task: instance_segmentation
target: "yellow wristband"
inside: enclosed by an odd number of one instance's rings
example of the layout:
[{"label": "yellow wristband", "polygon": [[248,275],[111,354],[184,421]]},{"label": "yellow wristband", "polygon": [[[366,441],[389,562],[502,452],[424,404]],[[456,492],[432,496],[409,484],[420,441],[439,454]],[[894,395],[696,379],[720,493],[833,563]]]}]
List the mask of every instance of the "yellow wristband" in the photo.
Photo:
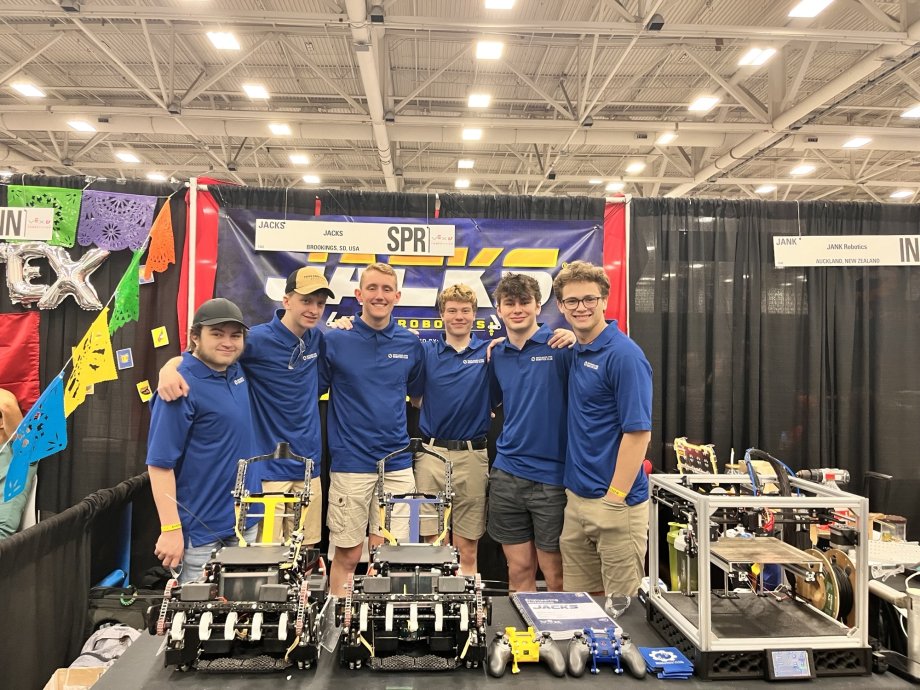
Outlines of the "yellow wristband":
[{"label": "yellow wristband", "polygon": [[610,493],[618,497],[625,498],[628,492],[618,489],[611,485],[608,489],[608,493]]},{"label": "yellow wristband", "polygon": [[172,524],[161,525],[161,533],[176,531],[182,529],[182,523],[174,523]]}]

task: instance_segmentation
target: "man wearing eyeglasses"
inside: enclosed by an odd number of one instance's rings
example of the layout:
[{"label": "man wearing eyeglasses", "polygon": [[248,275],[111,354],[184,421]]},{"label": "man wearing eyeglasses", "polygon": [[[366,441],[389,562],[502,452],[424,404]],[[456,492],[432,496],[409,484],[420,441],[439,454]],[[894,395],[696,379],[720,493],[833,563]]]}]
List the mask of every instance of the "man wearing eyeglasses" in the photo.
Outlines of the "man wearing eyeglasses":
[{"label": "man wearing eyeglasses", "polygon": [[[240,362],[249,380],[255,432],[255,453],[259,455],[273,452],[279,441],[289,442],[292,452],[314,460],[310,505],[304,519],[304,543],[312,546],[320,541],[322,525],[322,489],[320,480],[322,449],[321,426],[318,406],[319,384],[319,368],[323,363],[324,345],[323,333],[315,327],[322,316],[327,299],[335,298],[321,270],[311,267],[303,267],[291,273],[287,280],[281,309],[276,310],[273,320],[250,329]],[[264,492],[300,493],[304,486],[304,466],[293,459],[277,459],[258,464]],[[166,401],[188,394],[188,385],[173,366],[179,357],[165,364],[160,373],[158,393]],[[293,517],[280,517],[287,511],[283,503],[276,511],[274,543],[288,539],[294,528]]]},{"label": "man wearing eyeglasses", "polygon": [[587,262],[574,261],[556,276],[553,287],[558,305],[578,338],[568,381],[568,442],[564,477],[567,500],[563,530],[560,541],[566,590],[635,596],[643,576],[648,534],[648,480],[641,468],[651,435],[652,369],[639,346],[618,329],[616,322],[607,324],[604,317],[610,286],[604,270]]}]

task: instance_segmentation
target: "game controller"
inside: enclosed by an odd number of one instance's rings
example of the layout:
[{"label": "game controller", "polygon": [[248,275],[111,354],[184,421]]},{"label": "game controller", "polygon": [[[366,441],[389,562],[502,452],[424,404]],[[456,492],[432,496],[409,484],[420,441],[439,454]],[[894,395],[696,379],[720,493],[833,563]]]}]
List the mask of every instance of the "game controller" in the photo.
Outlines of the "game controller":
[{"label": "game controller", "polygon": [[618,638],[614,628],[608,628],[600,633],[587,628],[583,631],[577,631],[569,642],[567,650],[567,664],[569,673],[574,677],[581,677],[587,668],[588,660],[591,659],[591,674],[598,674],[598,664],[606,663],[612,665],[615,673],[622,674],[624,665],[632,676],[639,679],[644,678],[646,671],[645,663],[637,647],[633,646],[627,633],[622,633],[622,639]]},{"label": "game controller", "polygon": [[513,627],[506,627],[504,632],[498,631],[488,647],[487,660],[487,672],[494,677],[502,677],[506,670],[508,662],[512,661],[512,673],[519,673],[518,662],[543,662],[554,676],[563,677],[566,671],[566,661],[561,649],[547,631],[539,635],[530,627],[525,631],[518,631]]},{"label": "game controller", "polygon": [[640,679],[644,679],[647,671],[645,662],[639,649],[632,642],[628,633],[624,632],[621,635],[621,647],[620,652],[622,663],[634,678]]}]

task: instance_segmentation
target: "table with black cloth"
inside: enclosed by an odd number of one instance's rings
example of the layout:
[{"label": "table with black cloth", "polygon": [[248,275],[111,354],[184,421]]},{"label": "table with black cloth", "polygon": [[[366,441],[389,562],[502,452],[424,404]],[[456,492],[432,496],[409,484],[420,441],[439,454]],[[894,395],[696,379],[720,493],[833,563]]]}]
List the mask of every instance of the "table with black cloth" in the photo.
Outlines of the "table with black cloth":
[{"label": "table with black cloth", "polygon": [[[511,674],[510,665],[501,679],[489,677],[483,668],[435,672],[381,672],[368,669],[350,670],[339,665],[337,654],[324,653],[313,669],[299,671],[293,668],[281,673],[265,674],[211,674],[177,671],[163,666],[163,655],[156,655],[165,638],[144,633],[93,686],[95,690],[122,690],[132,688],[251,690],[260,688],[330,688],[337,685],[343,688],[398,688],[431,690],[439,685],[448,686],[453,690],[475,690],[485,684],[506,687],[527,687],[531,690],[549,690],[558,686],[575,687],[581,684],[593,687],[630,686],[661,682],[651,674],[641,681],[625,673],[617,676],[609,667],[601,667],[598,675],[587,673],[581,678],[555,678],[542,663],[520,664],[520,674]],[[863,676],[818,678],[809,684],[830,688],[885,688],[912,687],[909,683],[889,673]],[[665,646],[662,641],[646,622],[644,610],[636,600],[617,621],[639,646]],[[495,597],[489,636],[506,625],[525,626],[508,598]],[[667,681],[682,687],[725,688],[777,686],[762,680],[708,682],[694,678],[687,681]]]}]

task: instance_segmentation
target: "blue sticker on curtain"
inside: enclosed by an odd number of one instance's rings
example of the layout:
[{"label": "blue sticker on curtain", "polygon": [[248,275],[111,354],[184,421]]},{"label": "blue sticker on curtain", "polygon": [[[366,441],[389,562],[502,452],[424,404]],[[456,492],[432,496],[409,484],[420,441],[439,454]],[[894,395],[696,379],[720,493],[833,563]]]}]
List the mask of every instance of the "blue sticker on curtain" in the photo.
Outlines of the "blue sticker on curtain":
[{"label": "blue sticker on curtain", "polygon": [[[456,227],[455,257],[403,257],[258,251],[254,249],[256,218],[275,219],[285,218],[283,213],[241,209],[220,209],[218,239],[218,268],[214,293],[237,303],[250,323],[261,323],[271,319],[283,296],[285,279],[294,270],[304,265],[313,265],[323,270],[337,299],[328,301],[324,317],[326,321],[358,313],[361,309],[354,297],[360,270],[372,260],[388,262],[400,276],[401,298],[393,317],[402,325],[419,330],[424,338],[436,337],[443,327],[436,306],[437,293],[445,287],[457,283],[468,284],[477,295],[479,308],[473,331],[483,338],[499,333],[502,325],[496,316],[491,296],[502,275],[509,272],[526,273],[536,278],[540,286],[543,306],[538,320],[552,328],[566,325],[552,297],[552,280],[564,263],[579,259],[602,265],[603,228],[590,220],[562,221],[449,218],[433,221],[429,219],[323,216],[324,220],[402,224],[448,224]],[[288,220],[317,220],[313,217],[287,214]]]}]

